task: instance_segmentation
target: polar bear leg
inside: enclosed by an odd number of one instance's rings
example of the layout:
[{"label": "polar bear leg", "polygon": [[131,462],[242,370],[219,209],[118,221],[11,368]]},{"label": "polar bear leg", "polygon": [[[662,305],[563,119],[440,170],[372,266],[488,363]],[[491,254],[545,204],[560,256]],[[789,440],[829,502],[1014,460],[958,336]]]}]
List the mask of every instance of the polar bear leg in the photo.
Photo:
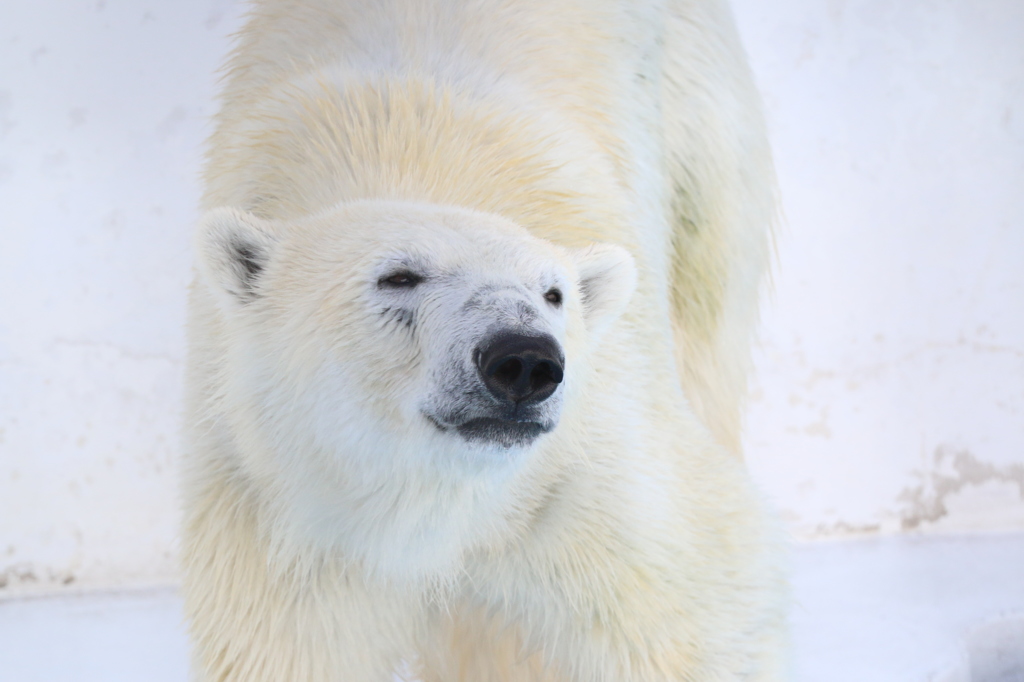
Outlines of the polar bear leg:
[{"label": "polar bear leg", "polygon": [[186,566],[183,594],[194,643],[194,668],[197,682],[322,682],[329,679],[350,682],[389,682],[403,655],[411,649],[421,599],[367,584],[360,572],[328,559],[292,556],[286,564],[275,560],[260,530],[260,506],[251,495],[240,493],[238,482],[222,481],[206,488],[207,494],[198,496],[186,521],[189,531],[182,556]]}]

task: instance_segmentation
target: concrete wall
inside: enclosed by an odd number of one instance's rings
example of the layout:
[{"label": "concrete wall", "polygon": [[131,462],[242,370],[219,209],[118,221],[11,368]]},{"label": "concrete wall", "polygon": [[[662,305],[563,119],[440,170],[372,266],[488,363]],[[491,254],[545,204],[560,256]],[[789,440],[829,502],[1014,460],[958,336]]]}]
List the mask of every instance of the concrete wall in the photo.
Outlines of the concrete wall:
[{"label": "concrete wall", "polygon": [[1024,3],[1014,0],[785,1],[735,0],[734,7],[767,106],[786,216],[778,241],[779,264],[774,297],[767,305],[747,433],[748,460],[798,537],[840,536],[850,533],[1024,529]]},{"label": "concrete wall", "polygon": [[[734,7],[768,106],[787,218],[779,235],[774,297],[767,303],[746,439],[750,465],[797,538],[902,532],[1024,529],[1024,113],[1024,6],[1014,0],[797,1],[735,0]],[[198,154],[213,109],[214,71],[227,48],[226,34],[239,23],[239,6],[219,0],[0,3],[0,408],[0,596],[39,590],[174,582],[175,496],[184,297],[190,267],[189,234],[196,217]]]},{"label": "concrete wall", "polygon": [[54,586],[169,582],[175,574],[176,484],[185,289],[190,278],[189,236],[197,215],[199,150],[213,112],[214,72],[227,49],[226,34],[236,26],[238,10],[230,3],[202,0],[99,2],[40,1],[0,3],[0,446],[0,582],[8,585],[1,593]]}]

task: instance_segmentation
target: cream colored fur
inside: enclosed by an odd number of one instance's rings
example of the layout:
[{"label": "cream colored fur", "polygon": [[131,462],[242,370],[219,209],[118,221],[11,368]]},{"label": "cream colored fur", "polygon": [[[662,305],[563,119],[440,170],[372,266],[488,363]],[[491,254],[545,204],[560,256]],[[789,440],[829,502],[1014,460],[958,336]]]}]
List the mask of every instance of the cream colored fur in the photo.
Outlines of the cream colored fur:
[{"label": "cream colored fur", "polygon": [[[739,459],[740,411],[773,211],[773,175],[757,99],[727,8],[717,0],[655,2],[534,0],[265,0],[256,3],[231,60],[206,169],[205,217],[197,235],[199,274],[191,294],[184,541],[184,591],[199,681],[384,682],[400,669],[425,682],[615,682],[777,680],[785,679],[785,590],[776,536]],[[452,359],[486,333],[489,315],[548,334],[565,350],[565,380],[545,406],[554,428],[523,446],[469,444],[423,417],[455,400],[445,383]],[[439,275],[395,316],[383,285],[391,263],[412,259]],[[548,307],[540,296],[553,285],[565,294],[562,306]],[[482,304],[469,307],[465,297],[501,289]]]}]

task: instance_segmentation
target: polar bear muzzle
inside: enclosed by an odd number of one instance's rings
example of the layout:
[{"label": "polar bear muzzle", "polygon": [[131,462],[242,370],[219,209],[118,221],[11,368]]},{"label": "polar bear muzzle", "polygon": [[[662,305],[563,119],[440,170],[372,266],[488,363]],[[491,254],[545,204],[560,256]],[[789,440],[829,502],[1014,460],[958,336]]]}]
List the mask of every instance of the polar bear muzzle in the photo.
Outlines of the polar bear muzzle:
[{"label": "polar bear muzzle", "polygon": [[564,356],[557,342],[548,335],[528,335],[507,330],[494,335],[476,348],[474,358],[479,380],[486,388],[490,398],[484,414],[466,420],[455,427],[456,432],[466,440],[489,442],[505,446],[524,445],[551,429],[555,423],[551,415],[541,408],[541,404],[553,396],[564,376]]},{"label": "polar bear muzzle", "polygon": [[532,336],[507,332],[498,335],[476,349],[475,355],[477,367],[485,385],[493,396],[503,403],[514,405],[529,405],[542,402],[552,395],[563,379],[564,357],[556,341],[549,336]]},{"label": "polar bear muzzle", "polygon": [[505,327],[491,333],[473,348],[466,372],[455,384],[448,384],[443,392],[447,397],[441,410],[435,404],[424,411],[426,418],[441,431],[455,434],[470,442],[508,447],[529,445],[536,437],[553,429],[557,423],[561,400],[557,390],[564,379],[565,355],[557,340],[549,334],[517,327]]}]

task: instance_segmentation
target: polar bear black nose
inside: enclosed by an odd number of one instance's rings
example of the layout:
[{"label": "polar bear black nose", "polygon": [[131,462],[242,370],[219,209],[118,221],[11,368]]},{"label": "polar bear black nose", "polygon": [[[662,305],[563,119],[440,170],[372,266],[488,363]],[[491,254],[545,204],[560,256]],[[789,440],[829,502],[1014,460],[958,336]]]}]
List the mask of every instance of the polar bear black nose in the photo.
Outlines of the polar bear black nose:
[{"label": "polar bear black nose", "polygon": [[529,336],[511,333],[504,333],[493,338],[478,348],[476,356],[477,364],[484,383],[493,395],[501,400],[519,403],[539,403],[552,395],[563,378],[564,360],[557,343],[549,336]]}]

